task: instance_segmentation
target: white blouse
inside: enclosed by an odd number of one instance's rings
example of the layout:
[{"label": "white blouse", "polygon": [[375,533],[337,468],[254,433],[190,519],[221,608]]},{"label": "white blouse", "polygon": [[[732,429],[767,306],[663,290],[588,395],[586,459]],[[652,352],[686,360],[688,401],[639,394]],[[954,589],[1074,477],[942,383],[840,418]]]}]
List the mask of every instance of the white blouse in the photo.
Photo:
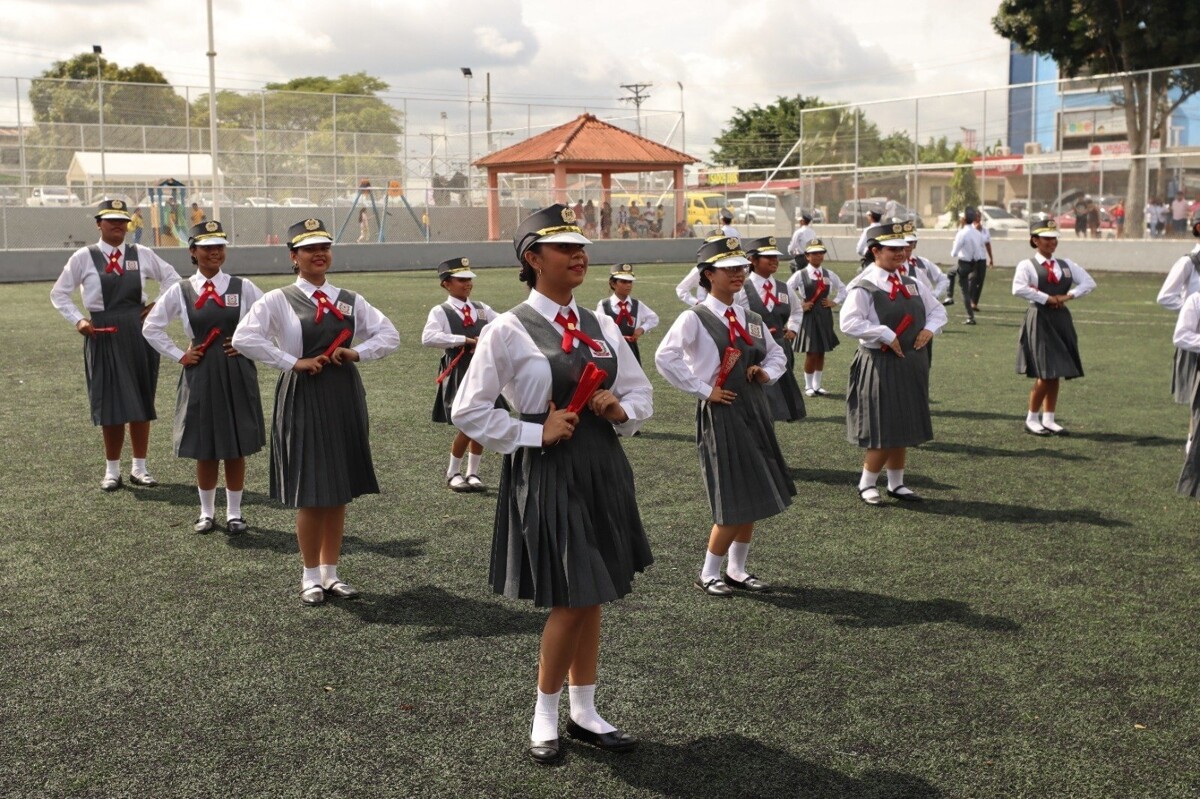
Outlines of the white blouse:
[{"label": "white blouse", "polygon": [[[190,324],[181,281],[171,285],[160,297],[144,321],[142,331],[144,337],[151,346],[165,357],[177,362],[183,357],[184,353],[168,335],[166,329],[172,320],[180,319],[189,342],[196,337]],[[239,312],[239,320],[245,317],[251,306],[264,295],[250,280],[243,278]],[[222,270],[212,278],[214,289],[223,298],[229,286],[230,276]],[[207,279],[198,271],[188,278],[198,297],[201,293]]]},{"label": "white blouse", "polygon": [[[875,308],[871,290],[865,288],[861,291],[849,291],[840,315],[840,328],[843,333],[859,339],[862,345],[870,349],[878,349],[891,344],[897,335],[890,327],[880,324]],[[924,283],[917,281],[916,292],[923,302],[926,318],[924,329],[936,335],[946,323],[948,319],[946,310]],[[868,283],[885,290],[890,289],[889,273],[875,264],[869,264],[857,278],[855,284]],[[908,289],[913,292],[913,285]]]},{"label": "white blouse", "polygon": [[1200,353],[1200,293],[1193,293],[1184,302],[1181,308],[1173,336],[1173,343],[1177,348]]},{"label": "white blouse", "polygon": [[[1157,299],[1158,304],[1169,310],[1179,310],[1188,296],[1200,292],[1200,276],[1190,256],[1183,256],[1173,264],[1158,294]],[[1200,243],[1192,250],[1192,254],[1200,253]]]},{"label": "white blouse", "polygon": [[[711,336],[696,312],[686,311],[679,315],[666,334],[655,355],[655,365],[660,374],[674,387],[700,399],[708,399],[714,386],[723,352],[715,346]],[[761,335],[766,345],[766,356],[760,365],[768,375],[769,382],[773,383],[785,372],[787,365],[786,353],[764,329]],[[731,306],[739,323],[746,327],[745,310],[736,304],[728,306],[709,294],[701,303],[707,307],[729,328],[725,313]]]},{"label": "white blouse", "polygon": [[[635,316],[634,324],[635,329],[641,328],[644,333],[648,332],[659,324],[659,317],[645,302],[638,300],[638,307],[636,315],[633,314],[632,295],[630,301],[630,313]],[[614,311],[619,313],[619,298],[614,294],[608,298]],[[596,304],[596,316],[606,316],[603,309],[603,299]]]},{"label": "white blouse", "polygon": [[[422,334],[421,340],[422,346],[446,349],[464,346],[467,336],[452,333],[442,304],[430,309]],[[497,319],[497,313],[487,305],[473,300],[472,315],[477,324],[481,320],[487,324]],[[466,303],[449,297],[447,301],[456,309],[460,318],[465,318],[463,310]]]},{"label": "white blouse", "polygon": [[698,267],[693,267],[677,285],[675,291],[680,300],[689,306],[699,304],[709,294],[700,284],[700,271]]},{"label": "white blouse", "polygon": [[[1032,303],[1043,304],[1047,302],[1049,295],[1038,290],[1039,279],[1036,265],[1044,266],[1047,260],[1039,253],[1032,258],[1023,260],[1016,266],[1012,286],[1012,294],[1027,300]],[[1096,288],[1096,282],[1082,267],[1070,260],[1055,256],[1053,270],[1055,275],[1062,279],[1062,264],[1066,264],[1071,271],[1072,287],[1067,293],[1071,298],[1082,297]]]},{"label": "white blouse", "polygon": [[824,266],[818,269],[810,265],[794,272],[788,279],[787,284],[789,290],[795,298],[790,316],[785,328],[796,333],[800,332],[804,313],[803,308],[804,297],[803,280],[804,275],[808,276],[810,280],[815,281],[818,271],[829,285],[829,289],[823,298],[830,298],[836,305],[840,305],[844,302],[847,292],[847,287],[836,273]]},{"label": "white blouse", "polygon": [[[301,323],[281,288],[267,293],[254,304],[240,322],[232,340],[232,346],[246,356],[284,371],[290,371],[303,354],[303,340]],[[354,348],[363,362],[381,358],[397,349],[400,343],[398,332],[390,320],[366,301],[361,295],[357,295],[353,311],[355,318]],[[331,301],[335,301],[340,290],[328,282],[318,287],[298,276],[296,283],[310,300],[316,290],[322,290]],[[314,314],[317,306],[313,300]]]},{"label": "white blouse", "polygon": [[[73,326],[86,317],[73,302],[72,295],[76,288],[80,289],[84,307],[89,312],[104,311],[104,305],[101,284],[89,250],[85,247],[72,254],[51,291],[51,303]],[[144,306],[148,300],[145,290],[146,279],[158,281],[160,295],[180,278],[174,267],[160,258],[150,248],[137,245],[138,261],[138,270],[143,288],[141,300]],[[126,267],[125,253],[126,245],[114,248],[100,240],[98,245],[106,261],[114,250],[121,251],[121,267]]]},{"label": "white blouse", "polygon": [[[552,396],[553,380],[549,363],[516,315],[510,311],[499,315],[482,332],[471,363],[455,397],[451,413],[454,426],[472,439],[497,452],[510,453],[521,447],[541,447],[543,424],[516,419],[506,411],[494,407],[496,398],[502,395],[517,414],[535,415],[547,412]],[[653,413],[652,387],[614,322],[603,314],[597,319],[609,351],[617,358],[617,376],[610,390],[620,402],[629,420],[613,426],[619,435],[632,436]],[[554,319],[565,308],[534,289],[524,303],[560,330]],[[579,316],[578,308],[573,298],[568,308]],[[604,358],[598,358],[597,366],[604,368]],[[576,339],[573,346],[586,346]]]}]

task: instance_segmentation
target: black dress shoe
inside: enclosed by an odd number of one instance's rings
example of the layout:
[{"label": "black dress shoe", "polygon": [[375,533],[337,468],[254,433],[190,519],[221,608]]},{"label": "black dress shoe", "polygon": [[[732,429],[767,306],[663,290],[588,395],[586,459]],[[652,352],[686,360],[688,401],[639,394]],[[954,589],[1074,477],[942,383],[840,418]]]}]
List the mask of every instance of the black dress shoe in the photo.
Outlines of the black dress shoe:
[{"label": "black dress shoe", "polygon": [[317,585],[305,589],[300,593],[300,597],[303,604],[309,606],[322,605],[325,601],[325,593],[321,586]]},{"label": "black dress shoe", "polygon": [[722,578],[726,585],[730,587],[750,592],[761,593],[768,593],[772,590],[770,585],[760,580],[755,575],[748,575],[746,579],[741,581],[734,579],[726,574]]},{"label": "black dress shoe", "polygon": [[213,517],[201,516],[195,523],[193,528],[196,533],[205,534],[212,532],[215,527],[215,523]]},{"label": "black dress shoe", "polygon": [[963,322],[966,325],[975,325],[977,324],[976,320],[972,318],[969,318]]},{"label": "black dress shoe", "polygon": [[540,765],[552,765],[556,763],[561,759],[562,753],[559,739],[536,741],[531,739],[527,752],[530,758]]},{"label": "black dress shoe", "polygon": [[[869,487],[859,489],[860,497],[865,504],[876,506],[882,504],[882,502],[877,486],[867,486]],[[875,492],[869,496],[868,492]]]},{"label": "black dress shoe", "polygon": [[148,473],[146,473],[139,475],[131,473],[129,477],[129,484],[144,487],[155,487],[159,484],[157,480]]},{"label": "black dress shoe", "polygon": [[359,591],[341,580],[337,580],[324,588],[324,592],[328,595],[336,598],[345,599],[354,599],[358,597],[360,593]]},{"label": "black dress shoe", "polygon": [[728,597],[732,596],[732,591],[720,578],[715,578],[705,581],[698,578],[694,583],[695,586],[709,595],[719,597]]},{"label": "black dress shoe", "polygon": [[111,492],[118,490],[122,485],[122,479],[119,477],[113,477],[105,476],[100,483],[100,487],[102,491]]},{"label": "black dress shoe", "polygon": [[913,502],[921,502],[922,498],[918,495],[908,490],[907,493],[899,493],[900,489],[906,489],[906,486],[902,485],[895,490],[889,489],[887,491],[888,496],[902,501]]},{"label": "black dress shoe", "polygon": [[238,518],[228,519],[226,525],[227,533],[230,535],[239,535],[248,531],[248,524],[240,517]]},{"label": "black dress shoe", "polygon": [[566,731],[572,738],[605,751],[614,752],[628,752],[637,746],[637,739],[619,730],[603,733],[596,733],[586,729],[569,719],[566,725]]},{"label": "black dress shoe", "polygon": [[1024,426],[1025,433],[1041,437],[1045,437],[1053,435],[1051,432],[1039,423],[1034,423],[1026,422]]}]

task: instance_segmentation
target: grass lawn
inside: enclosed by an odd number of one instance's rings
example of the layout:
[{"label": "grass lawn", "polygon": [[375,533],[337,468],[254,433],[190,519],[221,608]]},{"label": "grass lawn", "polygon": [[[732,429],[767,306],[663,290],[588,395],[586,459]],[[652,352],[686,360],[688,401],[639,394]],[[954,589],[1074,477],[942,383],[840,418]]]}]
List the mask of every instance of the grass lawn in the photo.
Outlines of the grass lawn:
[{"label": "grass lawn", "polygon": [[[523,755],[533,706],[541,611],[491,594],[486,581],[494,495],[454,495],[443,484],[450,431],[429,421],[438,353],[418,346],[428,307],[444,298],[432,273],[333,274],[334,283],[359,291],[396,321],[403,341],[398,354],[363,366],[381,494],[351,504],[341,573],[365,592],[362,601],[301,608],[293,512],[267,501],[267,452],[250,459],[245,512],[253,531],[239,538],[190,532],[198,510],[192,462],[172,457],[170,425],[179,366],[163,363],[150,465],[161,487],[103,494],[101,437],[88,418],[79,338],[48,304],[48,284],[8,286],[2,329],[0,428],[8,455],[0,461],[0,588],[1,795],[8,797],[328,797],[441,796],[502,797],[1180,797],[1200,795],[1198,504],[1175,495],[1188,414],[1168,396],[1173,316],[1154,305],[1158,277],[1099,274],[1099,291],[1073,304],[1087,377],[1063,384],[1058,417],[1072,436],[1041,440],[1021,432],[1029,381],[1013,372],[1023,306],[1008,293],[1011,270],[997,268],[988,281],[978,327],[963,327],[961,303],[936,341],[932,385],[935,440],[909,454],[908,484],[928,498],[922,505],[865,507],[855,491],[862,453],[844,441],[844,385],[854,343],[845,339],[826,361],[827,398],[808,399],[808,419],[777,429],[800,492],[793,507],[758,526],[750,567],[779,590],[768,596],[713,600],[693,589],[710,523],[694,443],[694,403],[652,373],[657,411],[640,437],[626,441],[656,562],[626,599],[606,608],[598,702],[602,714],[644,741],[632,755],[610,756],[570,743],[562,767],[539,769]],[[639,267],[635,293],[664,318],[642,345],[647,360],[681,305],[672,292],[686,265]],[[482,272],[475,297],[503,310],[524,297],[514,269]],[[578,299],[589,308],[606,292],[606,267],[595,267]],[[487,454],[482,476],[494,489],[501,459]],[[268,414],[276,373],[259,367]],[[266,290],[288,280],[255,279]]]}]

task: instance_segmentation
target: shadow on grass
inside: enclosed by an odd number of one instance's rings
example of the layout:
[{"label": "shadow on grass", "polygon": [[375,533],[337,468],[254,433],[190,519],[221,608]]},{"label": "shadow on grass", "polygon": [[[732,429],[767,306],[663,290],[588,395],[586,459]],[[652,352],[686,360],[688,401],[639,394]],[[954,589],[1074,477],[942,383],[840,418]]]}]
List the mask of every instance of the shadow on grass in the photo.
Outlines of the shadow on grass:
[{"label": "shadow on grass", "polygon": [[696,441],[694,434],[688,434],[664,432],[651,431],[641,431],[638,438],[645,440],[665,440],[682,441],[694,445]]},{"label": "shadow on grass", "polygon": [[426,585],[391,595],[367,594],[358,602],[339,603],[338,608],[357,616],[365,623],[423,627],[427,629],[420,637],[423,642],[441,642],[461,638],[484,638],[516,634],[540,634],[547,616],[541,612],[518,610],[505,605],[457,596],[437,587]]},{"label": "shadow on grass", "polygon": [[[856,471],[825,469],[809,469],[794,467],[790,469],[790,476],[797,482],[811,482],[834,486],[844,487],[847,491],[856,493],[861,473]],[[905,478],[906,484],[915,487],[937,490],[956,490],[958,486],[940,482],[929,477],[910,473]]]},{"label": "shadow on grass", "polygon": [[[155,488],[131,488],[130,492],[138,502],[157,502],[175,506],[199,508],[199,497],[195,483],[182,484],[174,483],[161,483]],[[242,502],[243,506],[255,505],[281,508],[283,505],[271,499],[268,494],[244,490]],[[217,499],[219,510],[223,510],[224,490],[219,487]]]},{"label": "shadow on grass", "polygon": [[1136,435],[1113,433],[1083,433],[1070,431],[1068,437],[1109,444],[1130,444],[1142,447],[1182,447],[1185,441],[1183,437],[1175,438],[1167,438],[1155,435]]},{"label": "shadow on grass", "polygon": [[945,500],[925,498],[923,502],[897,502],[894,506],[912,512],[935,515],[968,517],[984,521],[1042,525],[1060,523],[1090,525],[1109,528],[1120,527],[1131,527],[1131,523],[1122,519],[1112,518],[1095,511],[1084,509],[1054,509],[1036,508],[1025,505],[1011,505],[992,502],[968,500]]},{"label": "shadow on grass", "polygon": [[[382,539],[366,538],[356,535],[346,535],[343,540],[342,555],[366,552],[390,558],[407,558],[420,556],[425,539],[392,538]],[[295,532],[256,528],[252,525],[250,531],[242,535],[226,537],[229,548],[246,550],[255,549],[266,550],[280,554],[294,554],[299,551]]]},{"label": "shadow on grass", "polygon": [[579,758],[611,769],[612,776],[625,782],[632,788],[678,799],[710,799],[714,797],[783,796],[800,798],[843,799],[870,797],[877,799],[938,798],[944,794],[921,777],[895,771],[869,769],[856,776],[849,776],[817,763],[800,759],[789,752],[738,734],[706,736],[684,744],[667,744],[644,740],[631,754],[612,754],[567,741],[567,758]]},{"label": "shadow on grass", "polygon": [[1067,461],[1089,461],[1094,460],[1087,456],[1046,448],[1040,448],[1033,450],[1011,450],[985,446],[933,441],[921,445],[920,450],[951,454],[969,455],[974,457],[1005,458],[1013,457],[1024,458],[1030,457],[1045,458]]},{"label": "shadow on grass", "polygon": [[996,420],[1003,421],[1010,421],[1014,423],[1014,433],[1020,430],[1019,425],[1022,421],[1021,417],[1012,413],[1001,413],[986,411],[960,410],[931,410],[931,416],[938,417],[959,418],[980,421]]},{"label": "shadow on grass", "polygon": [[770,594],[744,594],[748,598],[774,605],[782,609],[822,614],[834,617],[834,623],[840,626],[860,628],[887,628],[936,623],[956,623],[968,628],[999,632],[1010,632],[1022,629],[1019,623],[1005,617],[985,615],[974,612],[967,603],[943,598],[928,600],[908,600],[874,593],[832,588],[800,588],[777,586]]}]

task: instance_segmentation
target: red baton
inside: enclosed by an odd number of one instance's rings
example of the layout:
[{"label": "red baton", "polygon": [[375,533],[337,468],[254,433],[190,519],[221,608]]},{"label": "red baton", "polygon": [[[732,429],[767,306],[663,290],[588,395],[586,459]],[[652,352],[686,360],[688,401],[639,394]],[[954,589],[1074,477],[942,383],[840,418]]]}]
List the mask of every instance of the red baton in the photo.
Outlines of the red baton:
[{"label": "red baton", "polygon": [[723,388],[724,384],[738,362],[742,354],[740,350],[733,346],[727,346],[724,351],[716,382],[716,387]]},{"label": "red baton", "polygon": [[343,329],[337,336],[328,348],[324,351],[324,357],[330,358],[336,350],[349,340],[352,336],[352,332],[348,329]]},{"label": "red baton", "polygon": [[460,349],[458,353],[450,362],[444,371],[442,371],[437,377],[434,383],[441,384],[447,376],[448,377],[455,367],[464,356],[466,352],[466,345],[464,344]]},{"label": "red baton", "polygon": [[93,327],[92,330],[93,334],[110,334],[115,333],[119,330],[117,326],[110,326],[106,327]]},{"label": "red baton", "polygon": [[594,393],[608,376],[606,371],[595,366],[593,362],[589,361],[584,369],[574,394],[567,407],[568,411],[577,414],[581,412]]},{"label": "red baton", "polygon": [[203,355],[212,344],[221,335],[221,329],[218,327],[212,327],[201,344],[196,347],[196,351]]}]

